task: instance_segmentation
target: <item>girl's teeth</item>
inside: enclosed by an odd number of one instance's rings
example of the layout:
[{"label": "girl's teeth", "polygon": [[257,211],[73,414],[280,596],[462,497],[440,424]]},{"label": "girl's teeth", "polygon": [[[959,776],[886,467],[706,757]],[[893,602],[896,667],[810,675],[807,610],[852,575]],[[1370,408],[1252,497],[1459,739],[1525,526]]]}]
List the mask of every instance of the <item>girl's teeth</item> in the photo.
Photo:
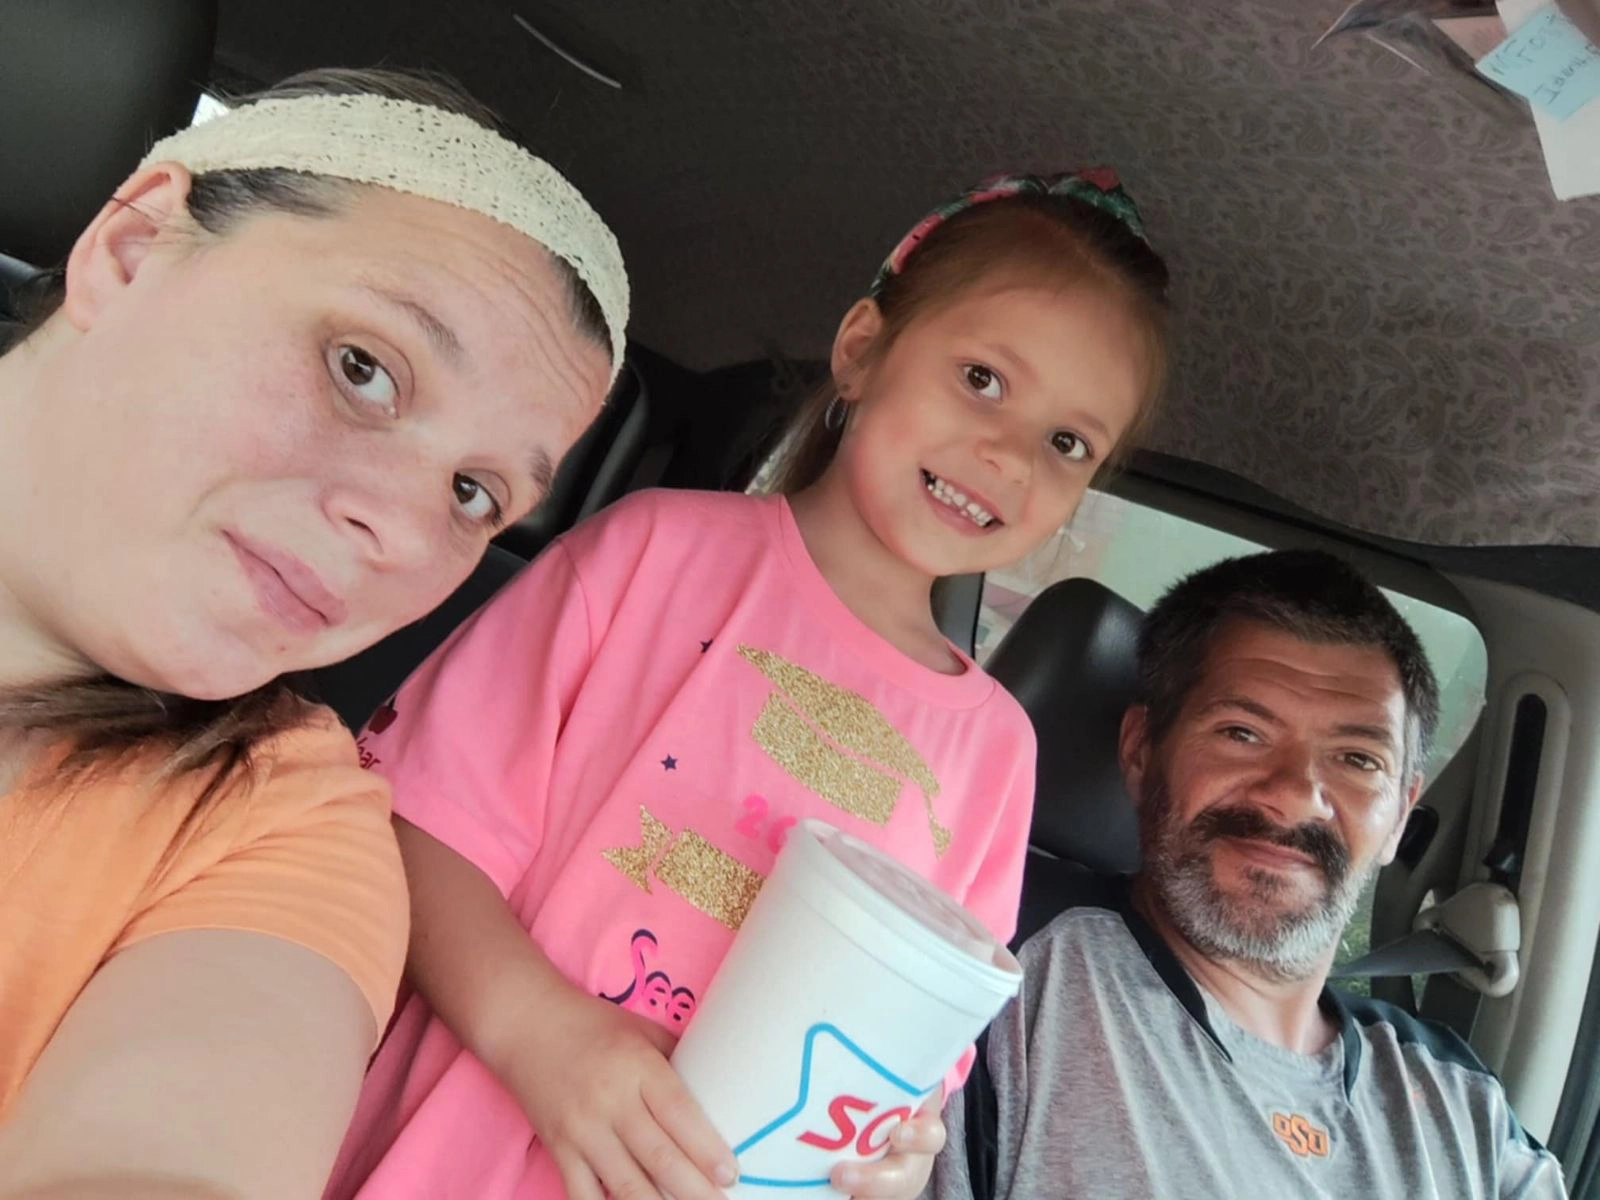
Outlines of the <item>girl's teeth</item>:
[{"label": "girl's teeth", "polygon": [[974,501],[970,500],[962,493],[952,488],[941,479],[931,475],[926,485],[929,491],[942,502],[962,513],[982,528],[987,528],[996,519]]}]

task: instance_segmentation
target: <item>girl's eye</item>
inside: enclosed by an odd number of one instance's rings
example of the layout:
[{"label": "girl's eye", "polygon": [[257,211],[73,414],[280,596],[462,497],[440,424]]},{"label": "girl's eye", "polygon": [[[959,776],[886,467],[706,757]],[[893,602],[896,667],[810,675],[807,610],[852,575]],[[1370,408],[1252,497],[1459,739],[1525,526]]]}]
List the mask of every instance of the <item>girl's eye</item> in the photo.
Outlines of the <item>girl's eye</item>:
[{"label": "girl's eye", "polygon": [[1062,458],[1072,461],[1084,461],[1090,457],[1090,450],[1087,443],[1079,436],[1070,432],[1062,431],[1054,434],[1051,439],[1052,446]]},{"label": "girl's eye", "polygon": [[476,522],[496,526],[503,520],[503,509],[488,488],[469,476],[457,473],[453,478],[453,491],[455,501],[465,515]]},{"label": "girl's eye", "polygon": [[1001,379],[993,370],[981,364],[969,364],[964,367],[964,374],[968,386],[986,399],[997,402],[1002,398],[1003,387]]},{"label": "girl's eye", "polygon": [[398,389],[392,376],[373,355],[358,346],[342,344],[337,351],[338,370],[348,386],[362,403],[391,418],[398,416],[397,402]]}]

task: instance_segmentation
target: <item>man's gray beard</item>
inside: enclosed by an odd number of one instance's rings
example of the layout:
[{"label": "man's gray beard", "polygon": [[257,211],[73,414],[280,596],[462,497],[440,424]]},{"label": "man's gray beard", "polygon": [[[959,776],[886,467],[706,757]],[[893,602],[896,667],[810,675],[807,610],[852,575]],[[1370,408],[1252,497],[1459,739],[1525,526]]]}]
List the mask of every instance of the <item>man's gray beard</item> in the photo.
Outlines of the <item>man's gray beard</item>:
[{"label": "man's gray beard", "polygon": [[1303,981],[1318,972],[1350,920],[1364,890],[1379,868],[1377,862],[1334,883],[1325,878],[1322,898],[1300,909],[1282,909],[1289,886],[1280,876],[1263,869],[1248,868],[1249,899],[1230,896],[1217,885],[1209,852],[1210,840],[1194,840],[1190,827],[1179,823],[1164,776],[1152,772],[1140,811],[1142,862],[1139,877],[1183,937],[1207,958],[1242,962],[1264,978],[1281,982]]}]

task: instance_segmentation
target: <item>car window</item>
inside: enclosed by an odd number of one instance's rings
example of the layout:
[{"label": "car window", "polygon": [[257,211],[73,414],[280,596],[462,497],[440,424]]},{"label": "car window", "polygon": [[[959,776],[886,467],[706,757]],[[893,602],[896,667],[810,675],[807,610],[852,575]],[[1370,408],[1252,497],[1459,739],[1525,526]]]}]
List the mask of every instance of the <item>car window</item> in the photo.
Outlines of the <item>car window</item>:
[{"label": "car window", "polygon": [[191,125],[198,125],[229,110],[228,106],[210,93],[201,92],[192,118]]},{"label": "car window", "polygon": [[[1078,577],[1091,577],[1146,611],[1179,578],[1222,559],[1267,549],[1256,543],[1104,492],[1089,492],[1070,526],[1020,564],[986,577],[978,625],[976,658],[984,663],[1034,596],[1057,580]],[[1385,589],[1385,594],[1417,632],[1440,683],[1442,719],[1427,769],[1430,781],[1467,739],[1483,706],[1488,663],[1483,640],[1471,621],[1455,612]],[[1342,940],[1338,961],[1345,962],[1368,951],[1374,883],[1367,891]],[[1358,981],[1355,990],[1365,990],[1365,981]]]}]

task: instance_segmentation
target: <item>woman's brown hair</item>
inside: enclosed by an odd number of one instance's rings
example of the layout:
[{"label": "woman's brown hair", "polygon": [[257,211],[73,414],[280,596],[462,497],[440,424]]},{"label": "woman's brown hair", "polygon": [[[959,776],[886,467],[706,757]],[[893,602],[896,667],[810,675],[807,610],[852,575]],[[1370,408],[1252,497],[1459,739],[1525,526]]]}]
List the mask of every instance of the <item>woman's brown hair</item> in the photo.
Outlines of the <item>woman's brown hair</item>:
[{"label": "woman's brown hair", "polygon": [[[1066,195],[1028,193],[983,202],[959,212],[933,230],[907,258],[902,268],[883,282],[874,297],[883,319],[867,365],[880,359],[910,323],[955,301],[974,287],[997,279],[1059,287],[1088,281],[1108,289],[1130,307],[1145,335],[1150,385],[1138,416],[1108,460],[1109,466],[1122,462],[1150,425],[1166,373],[1168,353],[1168,270],[1162,258],[1121,219],[1089,202]],[[802,491],[820,479],[837,452],[842,430],[827,417],[844,381],[831,378],[799,408],[781,442],[771,488],[786,495]]]},{"label": "woman's brown hair", "polygon": [[[74,772],[97,767],[138,748],[152,747],[164,752],[162,776],[169,778],[203,771],[207,776],[194,812],[199,810],[240,770],[249,768],[253,748],[305,718],[306,706],[293,682],[281,678],[245,695],[225,700],[199,700],[144,688],[106,674],[88,679],[0,689],[0,730],[41,731],[72,745],[65,767]],[[222,237],[249,215],[273,210],[312,218],[334,216],[348,203],[355,185],[332,178],[279,169],[209,171],[194,176],[187,203],[189,214],[206,233]],[[450,80],[429,73],[336,69],[304,72],[262,92],[235,98],[230,107],[262,100],[331,94],[372,94],[422,104],[459,114],[503,134],[497,117]],[[554,260],[565,276],[572,318],[581,334],[609,347],[609,332],[595,297],[566,263]],[[12,340],[13,350],[43,325],[63,301],[63,273],[55,270],[37,280],[21,334]]]}]

